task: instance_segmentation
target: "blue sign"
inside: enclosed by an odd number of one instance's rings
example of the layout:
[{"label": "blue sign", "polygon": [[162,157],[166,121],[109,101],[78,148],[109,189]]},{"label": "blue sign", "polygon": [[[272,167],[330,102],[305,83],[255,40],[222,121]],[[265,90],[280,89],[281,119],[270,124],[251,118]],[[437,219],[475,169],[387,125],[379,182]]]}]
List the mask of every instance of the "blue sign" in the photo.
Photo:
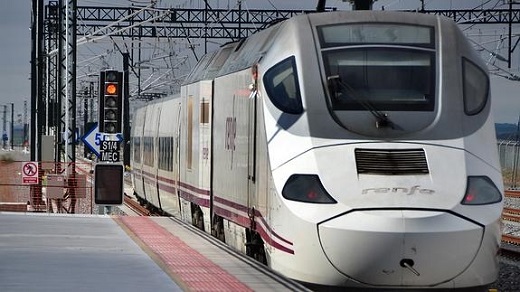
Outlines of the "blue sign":
[{"label": "blue sign", "polygon": [[97,122],[94,127],[91,128],[89,132],[84,135],[81,139],[82,141],[90,150],[92,152],[98,157],[100,156],[99,148],[100,142],[96,141],[96,137],[98,133],[99,129]]},{"label": "blue sign", "polygon": [[81,138],[83,142],[90,150],[92,152],[99,158],[101,154],[100,151],[100,147],[103,141],[113,141],[122,142],[123,138],[121,133],[117,133],[116,135],[111,134],[99,133],[99,127],[98,123],[95,123],[95,126],[91,128],[92,129]]}]

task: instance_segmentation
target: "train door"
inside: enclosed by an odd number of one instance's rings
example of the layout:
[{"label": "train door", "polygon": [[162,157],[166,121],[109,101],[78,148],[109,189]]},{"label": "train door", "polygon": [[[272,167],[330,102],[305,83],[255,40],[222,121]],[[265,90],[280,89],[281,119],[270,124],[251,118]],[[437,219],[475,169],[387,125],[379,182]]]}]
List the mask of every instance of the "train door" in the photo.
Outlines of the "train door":
[{"label": "train door", "polygon": [[248,203],[249,217],[254,220],[257,199],[256,192],[256,160],[257,142],[256,144],[257,136],[257,122],[256,124],[257,116],[257,93],[255,88],[251,93],[248,100],[249,102],[249,108],[248,123],[249,127],[248,132],[248,196]]},{"label": "train door", "polygon": [[[246,253],[250,256],[263,263],[267,263],[264,243],[258,230],[264,228],[256,223],[263,222],[260,218],[267,216],[266,211],[266,194],[261,192],[262,185],[265,185],[265,181],[261,181],[266,177],[260,177],[259,157],[258,140],[260,137],[258,132],[262,129],[258,126],[259,114],[259,106],[258,95],[256,87],[256,65],[253,68],[253,83],[251,86],[252,90],[248,99],[249,103],[249,112],[248,119],[249,123],[248,144],[248,210],[251,227],[246,233],[246,238],[247,242]],[[269,232],[267,229],[265,232]]]},{"label": "train door", "polygon": [[211,166],[212,156],[211,152],[212,144],[212,135],[211,137],[212,129],[211,118],[213,91],[213,81],[200,81],[199,104],[199,126],[199,153],[198,157],[199,165],[199,188],[203,191],[206,201],[208,201],[202,209],[203,221],[203,228],[207,231],[211,230],[212,207],[211,184]]},{"label": "train door", "polygon": [[159,164],[160,159],[162,159],[161,155],[161,151],[159,151],[159,147],[160,143],[159,140],[160,134],[159,136],[160,131],[159,130],[161,118],[162,109],[161,105],[157,107],[155,128],[155,133],[154,137],[155,143],[154,142],[155,148],[154,155],[155,155],[153,172],[154,180],[154,192],[153,196],[155,201],[154,205],[160,209],[161,209],[160,197],[159,192]]},{"label": "train door", "polygon": [[151,115],[150,110],[147,106],[144,111],[144,122],[142,123],[143,127],[140,134],[141,134],[142,140],[141,142],[143,146],[140,169],[140,181],[142,192],[141,191],[142,197],[145,201],[148,201],[147,195],[146,186],[147,181],[145,168],[148,161],[149,154],[150,148],[150,144],[149,146],[150,140],[146,135],[146,129],[148,126],[147,122],[147,118]]},{"label": "train door", "polygon": [[139,201],[145,200],[146,198],[144,191],[143,163],[144,133],[143,133],[146,114],[146,109],[143,108],[136,111],[135,116],[134,125],[131,130],[132,134],[132,140],[133,144],[132,149],[133,156],[131,161],[133,184],[134,191]]},{"label": "train door", "polygon": [[183,86],[181,89],[181,97],[183,102],[183,106],[180,112],[180,119],[182,126],[179,127],[178,137],[179,145],[179,166],[177,176],[177,185],[176,185],[179,197],[180,207],[179,206],[181,220],[185,222],[192,223],[191,201],[195,184],[194,181],[193,160],[194,148],[193,138],[194,134],[193,124],[194,112],[193,92],[191,92],[191,86]]},{"label": "train door", "polygon": [[159,116],[161,106],[155,103],[153,106],[147,107],[146,117],[146,121],[143,133],[144,137],[144,147],[143,168],[144,188],[147,202],[156,207],[160,207],[158,199],[157,184],[157,171],[158,161],[157,163],[158,155],[158,137],[157,139],[158,131],[158,127],[160,123]]},{"label": "train door", "polygon": [[181,144],[182,121],[182,103],[179,104],[176,122],[176,129],[174,135],[174,166],[173,171],[174,189],[176,196],[178,206],[177,210],[178,214],[177,215],[181,214],[181,210],[180,193],[180,179],[181,167],[181,149],[180,142]]}]

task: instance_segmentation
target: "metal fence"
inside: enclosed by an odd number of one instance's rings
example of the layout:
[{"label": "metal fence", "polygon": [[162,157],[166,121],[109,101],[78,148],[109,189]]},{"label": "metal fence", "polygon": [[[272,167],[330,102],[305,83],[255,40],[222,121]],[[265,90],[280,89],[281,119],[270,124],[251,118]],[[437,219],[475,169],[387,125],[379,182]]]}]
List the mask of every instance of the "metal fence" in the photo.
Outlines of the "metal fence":
[{"label": "metal fence", "polygon": [[39,167],[38,180],[41,187],[28,181],[24,180],[24,169],[28,163],[27,161],[20,161],[0,158],[0,211],[18,211],[39,212],[62,213],[89,214],[95,213],[95,207],[93,203],[93,185],[91,177],[92,163],[88,162],[76,162],[74,166],[76,173],[68,176],[64,170],[72,165],[68,164],[51,162],[47,163],[39,163]]},{"label": "metal fence", "polygon": [[512,170],[515,168],[517,168],[520,161],[520,143],[516,141],[500,140],[498,142],[497,140],[500,162],[502,169],[507,170]]},{"label": "metal fence", "polygon": [[506,187],[511,187],[515,188],[519,186],[520,182],[518,179],[519,174],[518,172],[518,168],[520,164],[520,142],[516,141],[508,140],[498,140],[497,143],[500,162],[505,183]]}]

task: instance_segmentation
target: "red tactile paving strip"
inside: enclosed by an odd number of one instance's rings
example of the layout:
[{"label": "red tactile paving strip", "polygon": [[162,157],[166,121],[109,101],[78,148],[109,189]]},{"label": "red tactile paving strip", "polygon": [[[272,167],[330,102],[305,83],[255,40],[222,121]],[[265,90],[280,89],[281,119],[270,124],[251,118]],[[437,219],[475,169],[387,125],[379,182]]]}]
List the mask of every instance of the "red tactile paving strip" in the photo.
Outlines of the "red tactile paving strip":
[{"label": "red tactile paving strip", "polygon": [[175,278],[183,282],[178,285],[182,284],[191,291],[254,291],[242,283],[236,278],[189,246],[181,240],[147,217],[122,216],[117,219],[121,222],[141,240],[153,253],[159,257],[165,267],[173,274]]}]

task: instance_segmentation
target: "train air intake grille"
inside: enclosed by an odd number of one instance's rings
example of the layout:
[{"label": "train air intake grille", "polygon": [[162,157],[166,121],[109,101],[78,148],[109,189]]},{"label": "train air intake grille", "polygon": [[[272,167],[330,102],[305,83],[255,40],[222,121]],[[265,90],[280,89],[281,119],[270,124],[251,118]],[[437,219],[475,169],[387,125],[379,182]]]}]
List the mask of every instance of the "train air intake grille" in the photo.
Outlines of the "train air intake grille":
[{"label": "train air intake grille", "polygon": [[423,149],[393,149],[391,150],[387,149],[383,150],[375,149],[355,149],[355,155],[358,174],[374,174],[397,175],[425,174],[429,173],[426,157]]}]

